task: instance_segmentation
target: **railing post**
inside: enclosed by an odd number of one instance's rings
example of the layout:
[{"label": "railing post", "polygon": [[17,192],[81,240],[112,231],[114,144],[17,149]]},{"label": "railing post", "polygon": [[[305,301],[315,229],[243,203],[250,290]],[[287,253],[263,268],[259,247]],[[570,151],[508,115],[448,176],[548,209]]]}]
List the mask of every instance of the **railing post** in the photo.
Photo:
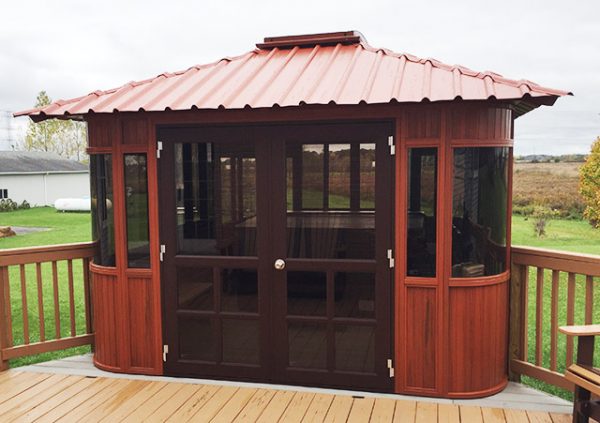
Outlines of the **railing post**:
[{"label": "railing post", "polygon": [[9,330],[12,330],[8,322],[7,315],[9,311],[6,307],[10,305],[10,298],[7,298],[8,287],[6,285],[10,282],[4,277],[7,273],[7,267],[3,266],[0,269],[0,372],[8,370],[9,366],[8,360],[5,360],[3,355],[2,350],[10,346],[9,335]]},{"label": "railing post", "polygon": [[527,353],[525,350],[527,347],[524,342],[527,331],[527,308],[526,304],[527,298],[527,266],[511,263],[510,300],[509,343],[509,361],[508,365],[509,373],[509,380],[517,382],[521,382],[521,374],[514,372],[511,366],[512,359],[523,360]]}]

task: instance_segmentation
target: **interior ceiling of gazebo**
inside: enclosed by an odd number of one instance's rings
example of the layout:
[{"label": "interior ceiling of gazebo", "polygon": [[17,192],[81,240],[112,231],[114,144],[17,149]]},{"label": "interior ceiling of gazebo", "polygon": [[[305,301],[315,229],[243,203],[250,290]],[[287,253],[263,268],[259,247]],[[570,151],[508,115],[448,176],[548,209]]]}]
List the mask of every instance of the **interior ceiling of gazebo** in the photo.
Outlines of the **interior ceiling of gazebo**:
[{"label": "interior ceiling of gazebo", "polygon": [[14,115],[28,115],[37,120],[53,117],[73,118],[90,113],[99,113],[209,109],[228,109],[261,108],[332,104],[343,105],[431,102],[460,100],[471,101],[493,100],[512,101],[517,116],[541,105],[552,105],[558,97],[572,94],[566,91],[546,88],[527,80],[512,80],[490,71],[478,72],[459,65],[446,65],[434,59],[424,59],[369,46],[362,35],[355,31],[344,32],[290,37],[269,37],[250,52],[236,57],[227,57],[210,64],[192,66],[186,70],[170,73],[165,72],[153,78],[127,83],[120,87],[103,91],[95,91],[85,96],[67,100],[59,100],[43,108],[23,111]]}]

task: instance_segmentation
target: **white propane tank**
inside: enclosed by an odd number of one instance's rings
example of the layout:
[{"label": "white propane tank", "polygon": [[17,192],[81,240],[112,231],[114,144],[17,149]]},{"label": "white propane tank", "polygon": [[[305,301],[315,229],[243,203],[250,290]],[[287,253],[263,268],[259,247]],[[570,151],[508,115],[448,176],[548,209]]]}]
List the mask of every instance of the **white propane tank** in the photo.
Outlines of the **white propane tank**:
[{"label": "white propane tank", "polygon": [[91,202],[90,198],[85,199],[77,198],[62,198],[55,201],[54,206],[57,211],[64,211],[62,212],[71,211],[91,211]]}]

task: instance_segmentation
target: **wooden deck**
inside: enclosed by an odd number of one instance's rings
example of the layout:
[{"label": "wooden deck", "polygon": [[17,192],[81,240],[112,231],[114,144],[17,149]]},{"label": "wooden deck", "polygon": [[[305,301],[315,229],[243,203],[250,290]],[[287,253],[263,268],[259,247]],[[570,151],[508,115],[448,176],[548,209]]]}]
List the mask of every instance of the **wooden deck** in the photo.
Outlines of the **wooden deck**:
[{"label": "wooden deck", "polygon": [[165,421],[224,422],[368,422],[545,422],[554,423],[570,421],[571,415],[545,412],[482,407],[474,405],[457,404],[450,401],[438,403],[395,399],[388,396],[366,396],[326,393],[308,390],[288,390],[241,386],[230,384],[200,384],[155,380],[145,380],[11,370],[0,374],[0,421],[43,422],[65,421],[90,422],[100,421],[113,422],[161,422]]}]

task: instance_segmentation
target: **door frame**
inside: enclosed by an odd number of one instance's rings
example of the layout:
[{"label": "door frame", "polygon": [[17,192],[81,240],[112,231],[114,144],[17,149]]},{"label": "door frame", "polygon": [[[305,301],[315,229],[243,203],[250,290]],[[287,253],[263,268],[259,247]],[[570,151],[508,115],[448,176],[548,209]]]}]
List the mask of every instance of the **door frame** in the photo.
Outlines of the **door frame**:
[{"label": "door frame", "polygon": [[[348,122],[338,121],[262,124],[216,125],[205,124],[173,125],[165,124],[156,126],[157,140],[161,140],[160,130],[189,128],[195,131],[200,129],[211,134],[236,134],[253,138],[257,162],[256,178],[257,192],[266,192],[270,179],[283,176],[281,181],[285,181],[285,138],[281,133],[293,137],[319,137],[325,126],[333,130],[326,142],[343,142],[348,139],[348,132],[355,134],[378,125],[387,127],[386,132],[391,136],[395,135],[394,119],[373,121],[369,120]],[[224,373],[202,372],[202,377],[224,377],[234,380],[247,380],[297,384],[302,384],[302,380],[292,381],[285,377],[285,373],[278,373],[276,368],[283,369],[282,356],[276,348],[269,348],[271,336],[278,332],[280,336],[284,332],[273,330],[277,323],[275,316],[283,316],[283,311],[275,312],[272,305],[280,306],[282,302],[268,301],[274,291],[282,290],[281,276],[275,273],[272,267],[276,248],[270,248],[274,230],[257,230],[257,249],[268,252],[263,256],[234,258],[240,263],[237,267],[251,266],[264,276],[258,286],[263,289],[263,294],[258,296],[259,307],[261,307],[259,320],[262,330],[260,346],[261,350],[261,363],[265,373],[262,377],[234,370]],[[388,223],[376,225],[376,243],[380,244],[385,241],[388,247],[384,250],[378,245],[375,259],[377,268],[376,279],[380,276],[380,267],[387,264],[387,248],[394,250],[395,161],[385,148],[376,148],[377,169],[385,169],[376,173],[376,204],[386,204],[387,207],[378,207],[376,221]],[[388,299],[387,313],[377,306],[377,330],[379,338],[387,340],[385,348],[390,359],[394,357],[395,331],[394,271],[388,267],[388,287],[383,283],[378,284],[377,296]],[[162,313],[163,323],[163,339],[168,342],[168,332],[176,327],[168,323],[175,318],[167,311],[167,301],[172,300],[173,291],[168,293],[165,274],[166,266],[161,266]],[[163,141],[163,156],[157,165],[159,197],[164,196],[165,190],[163,184],[173,175],[174,165],[165,165],[172,157],[169,153],[170,146]],[[175,248],[176,242],[169,229],[172,225],[172,214],[165,213],[166,204],[162,200],[159,206],[160,243],[165,244],[168,238]],[[257,215],[264,215],[271,222],[274,218],[274,207],[269,204],[272,198],[257,195]],[[383,391],[381,386],[365,386],[361,383],[349,385],[324,381],[318,385],[354,389]],[[174,371],[173,366],[167,361],[164,365],[164,374],[191,375],[187,372]],[[277,154],[284,160],[272,160],[269,166],[258,165],[259,157],[271,159]],[[295,259],[304,266],[302,270],[310,271],[314,264],[312,259]],[[206,261],[216,263],[227,256],[206,257]],[[390,378],[383,390],[393,392],[393,379]],[[276,135],[270,139],[261,139],[261,134]],[[348,265],[349,270],[362,268],[358,265]],[[387,374],[386,363],[376,363],[377,368],[383,365]],[[287,185],[283,182],[277,185],[284,190]],[[238,138],[227,142],[240,142]],[[178,350],[170,347],[172,354]],[[302,130],[302,134],[297,133],[298,128]],[[286,216],[284,211],[279,218]]]}]

